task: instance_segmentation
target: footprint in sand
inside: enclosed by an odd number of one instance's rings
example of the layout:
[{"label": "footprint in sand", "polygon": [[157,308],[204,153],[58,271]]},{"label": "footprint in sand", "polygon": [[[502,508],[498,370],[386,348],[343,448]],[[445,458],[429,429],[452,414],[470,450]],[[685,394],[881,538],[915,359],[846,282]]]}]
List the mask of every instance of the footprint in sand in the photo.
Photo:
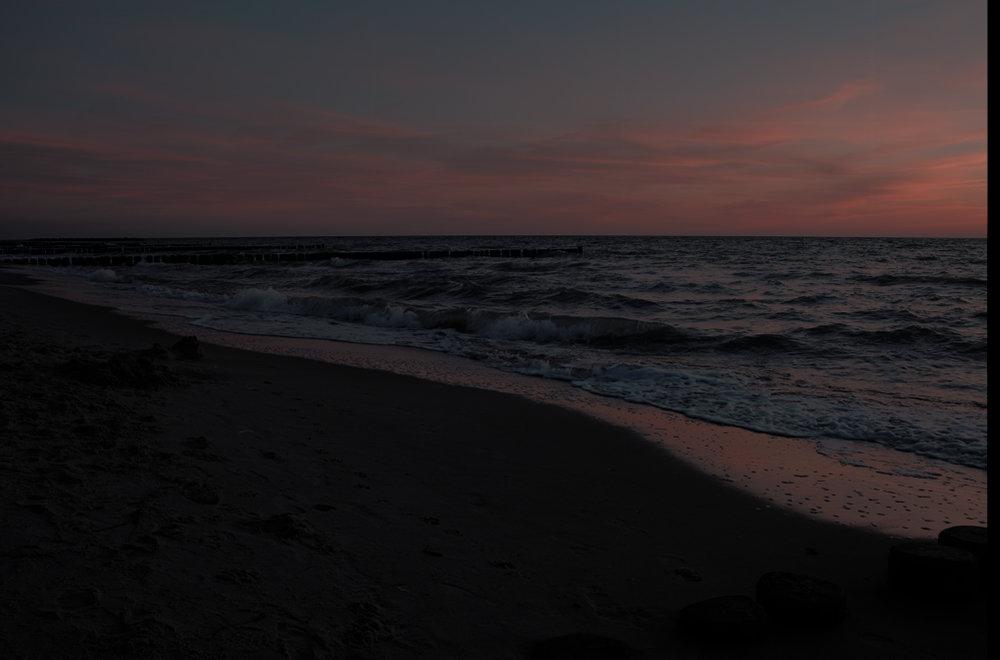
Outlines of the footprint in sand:
[{"label": "footprint in sand", "polygon": [[613,599],[601,588],[597,586],[589,586],[583,596],[584,600],[594,613],[601,617],[616,619],[630,618],[629,612]]}]

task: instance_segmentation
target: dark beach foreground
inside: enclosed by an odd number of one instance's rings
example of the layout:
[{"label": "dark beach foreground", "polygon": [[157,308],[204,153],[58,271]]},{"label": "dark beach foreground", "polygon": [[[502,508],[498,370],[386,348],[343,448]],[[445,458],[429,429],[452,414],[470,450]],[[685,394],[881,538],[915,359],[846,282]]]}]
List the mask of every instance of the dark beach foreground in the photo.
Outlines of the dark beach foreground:
[{"label": "dark beach foreground", "polygon": [[[523,658],[527,657],[750,658],[984,658],[986,654],[986,595],[899,592],[888,584],[888,554],[899,539],[817,521],[775,508],[695,471],[631,432],[566,409],[494,392],[446,385],[393,374],[191,343],[100,308],[44,296],[0,283],[0,658]],[[759,577],[777,570],[829,580],[843,589],[846,610],[808,625],[776,616],[740,627],[737,641],[720,641],[733,628],[719,623],[707,640],[691,633],[679,613],[688,605],[723,595],[754,596]],[[543,641],[576,632],[609,637],[602,655],[560,655]]]}]

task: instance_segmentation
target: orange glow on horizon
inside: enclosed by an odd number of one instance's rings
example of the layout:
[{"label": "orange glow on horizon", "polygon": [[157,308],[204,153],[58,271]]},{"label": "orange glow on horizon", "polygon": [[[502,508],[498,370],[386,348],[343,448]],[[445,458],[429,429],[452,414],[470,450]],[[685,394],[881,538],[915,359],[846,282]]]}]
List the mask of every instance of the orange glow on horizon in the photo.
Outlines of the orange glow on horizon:
[{"label": "orange glow on horizon", "polygon": [[[151,125],[141,132],[109,129],[85,139],[63,134],[8,130],[0,132],[0,149],[27,155],[26,166],[0,184],[0,189],[17,207],[72,214],[89,207],[103,214],[123,213],[199,220],[243,218],[262,222],[277,216],[303,233],[322,233],[327,219],[348,217],[391,227],[405,221],[407,233],[469,233],[474,223],[486,223],[508,233],[530,233],[544,227],[555,233],[662,233],[888,234],[916,228],[934,235],[986,235],[986,132],[960,126],[968,117],[908,110],[873,112],[869,106],[881,89],[873,80],[845,84],[822,98],[794,103],[742,120],[712,125],[584,128],[546,139],[494,136],[479,147],[407,127],[290,104],[276,104],[267,112],[233,113],[234,129],[226,132]],[[165,99],[130,88],[116,92],[159,103]],[[46,167],[32,171],[30,163],[48,156]]]}]

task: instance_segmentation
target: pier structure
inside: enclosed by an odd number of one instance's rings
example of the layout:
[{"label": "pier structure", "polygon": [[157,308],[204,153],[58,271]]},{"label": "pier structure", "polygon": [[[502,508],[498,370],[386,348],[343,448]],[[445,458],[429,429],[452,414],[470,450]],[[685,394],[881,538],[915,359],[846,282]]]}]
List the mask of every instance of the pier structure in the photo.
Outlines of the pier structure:
[{"label": "pier structure", "polygon": [[503,248],[368,251],[351,251],[329,250],[324,244],[282,245],[156,245],[141,243],[114,244],[91,242],[39,242],[9,243],[0,244],[0,265],[88,266],[111,267],[133,266],[142,262],[156,263],[220,265],[300,261],[353,260],[408,260],[480,257],[485,258],[539,258],[583,253],[582,246],[559,248]]}]

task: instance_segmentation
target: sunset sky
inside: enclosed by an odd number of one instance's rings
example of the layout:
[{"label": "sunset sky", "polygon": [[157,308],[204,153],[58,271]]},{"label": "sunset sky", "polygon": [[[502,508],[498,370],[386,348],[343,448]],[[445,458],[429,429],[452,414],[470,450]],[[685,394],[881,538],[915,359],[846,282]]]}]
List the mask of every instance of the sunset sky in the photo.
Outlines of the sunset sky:
[{"label": "sunset sky", "polygon": [[34,0],[0,4],[0,239],[57,236],[178,236],[447,234],[616,234],[986,236],[987,223],[987,0],[703,0],[636,0],[274,1]]}]

